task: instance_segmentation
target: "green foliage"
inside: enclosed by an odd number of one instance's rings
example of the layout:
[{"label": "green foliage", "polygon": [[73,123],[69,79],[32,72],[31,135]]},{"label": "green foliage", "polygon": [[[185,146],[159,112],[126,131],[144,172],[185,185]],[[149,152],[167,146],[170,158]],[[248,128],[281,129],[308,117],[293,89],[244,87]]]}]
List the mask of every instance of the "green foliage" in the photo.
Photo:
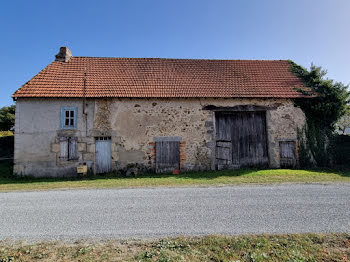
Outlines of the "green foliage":
[{"label": "green foliage", "polygon": [[340,118],[336,124],[336,128],[338,132],[344,135],[347,128],[350,128],[350,106],[347,106],[346,109],[345,114]]},{"label": "green foliage", "polygon": [[4,161],[0,161],[0,183],[7,182],[5,181],[10,181],[15,178],[13,175],[13,166],[12,162],[2,160]]},{"label": "green foliage", "polygon": [[14,125],[15,121],[15,105],[10,105],[12,106],[6,107],[6,106],[1,108],[0,111],[0,130],[2,131],[6,131],[13,130]]},{"label": "green foliage", "polygon": [[320,67],[311,65],[310,71],[291,61],[291,71],[303,81],[307,88],[299,89],[296,90],[309,97],[295,99],[295,105],[301,108],[305,114],[306,118],[306,125],[303,130],[299,133],[299,144],[301,152],[300,159],[300,164],[305,167],[310,166],[312,162],[319,166],[329,166],[330,155],[327,152],[327,148],[335,130],[337,121],[347,112],[347,104],[350,94],[347,90],[348,86],[346,86],[342,83],[328,79],[324,79],[327,72]]},{"label": "green foliage", "polygon": [[315,65],[311,65],[310,70],[308,70],[290,61],[291,65],[291,71],[302,80],[309,89],[305,90],[299,89],[299,91],[310,96],[314,96],[312,98],[298,99],[295,100],[296,105],[303,109],[309,121],[317,123],[322,127],[331,131],[334,131],[335,124],[340,117],[344,115],[347,109],[347,103],[350,95],[347,90],[348,86],[346,86],[342,83],[328,79],[324,79],[327,72],[320,67],[316,67]]},{"label": "green foliage", "polygon": [[299,144],[299,164],[301,167],[308,168],[312,167],[312,163],[310,160],[310,152],[307,147],[306,145],[305,132],[305,128],[301,129],[298,129],[298,135],[297,133]]},{"label": "green foliage", "polygon": [[0,158],[13,158],[14,148],[14,136],[2,136],[4,137],[0,137]]},{"label": "green foliage", "polygon": [[330,141],[329,149],[328,150],[332,156],[332,160],[334,164],[340,167],[344,167],[348,169],[348,168],[350,161],[350,136],[346,135],[334,135]]}]

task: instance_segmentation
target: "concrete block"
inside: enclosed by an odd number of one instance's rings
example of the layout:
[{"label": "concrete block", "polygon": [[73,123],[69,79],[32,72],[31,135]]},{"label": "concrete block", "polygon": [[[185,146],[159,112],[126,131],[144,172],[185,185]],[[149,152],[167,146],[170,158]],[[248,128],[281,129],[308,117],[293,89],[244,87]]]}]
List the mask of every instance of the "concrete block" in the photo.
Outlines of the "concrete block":
[{"label": "concrete block", "polygon": [[87,149],[86,143],[78,143],[78,151],[81,152],[86,152],[86,148]]},{"label": "concrete block", "polygon": [[94,154],[92,153],[83,153],[83,161],[94,161]]},{"label": "concrete block", "polygon": [[87,152],[90,153],[94,153],[95,151],[95,144],[88,144],[87,147]]},{"label": "concrete block", "polygon": [[58,153],[60,150],[60,145],[56,143],[52,144],[51,145],[51,152]]},{"label": "concrete block", "polygon": [[94,143],[95,141],[94,137],[83,137],[82,141],[88,144]]}]

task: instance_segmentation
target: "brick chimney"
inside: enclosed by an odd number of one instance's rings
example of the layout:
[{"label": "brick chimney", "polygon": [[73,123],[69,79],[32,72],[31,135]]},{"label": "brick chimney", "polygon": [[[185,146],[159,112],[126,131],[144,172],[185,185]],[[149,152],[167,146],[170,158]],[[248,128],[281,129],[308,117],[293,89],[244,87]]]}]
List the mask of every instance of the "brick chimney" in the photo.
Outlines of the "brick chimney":
[{"label": "brick chimney", "polygon": [[68,47],[60,47],[60,51],[59,52],[55,57],[56,57],[55,61],[66,62],[68,62],[72,56],[72,54]]}]

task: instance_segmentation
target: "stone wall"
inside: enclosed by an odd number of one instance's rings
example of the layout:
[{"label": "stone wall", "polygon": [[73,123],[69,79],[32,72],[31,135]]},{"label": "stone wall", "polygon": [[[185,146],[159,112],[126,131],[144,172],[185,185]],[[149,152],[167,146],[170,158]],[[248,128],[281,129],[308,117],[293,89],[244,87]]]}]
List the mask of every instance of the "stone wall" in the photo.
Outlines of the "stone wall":
[{"label": "stone wall", "polygon": [[[90,170],[94,171],[95,150],[94,137],[99,136],[110,136],[112,140],[112,161],[113,169],[122,169],[128,166],[137,164],[149,170],[154,170],[155,164],[155,137],[181,137],[181,170],[206,170],[215,168],[215,113],[209,110],[202,110],[207,105],[230,107],[238,105],[254,105],[272,107],[266,114],[268,137],[269,165],[273,168],[279,167],[279,140],[297,140],[297,127],[301,127],[305,120],[304,115],[300,109],[293,106],[293,101],[286,99],[95,99],[87,99],[86,116],[82,113],[82,100],[76,99],[18,99],[16,115],[15,140],[15,173],[19,174],[41,176],[54,176],[71,175],[75,173],[75,167],[82,162],[87,162]],[[79,161],[61,161],[59,157],[59,137],[67,135],[71,131],[78,139]],[[60,106],[78,106],[78,121],[76,130],[60,130]]]},{"label": "stone wall", "polygon": [[182,168],[189,170],[205,170],[214,168],[214,152],[213,148],[215,144],[215,117],[213,112],[208,110],[203,110],[203,107],[210,105],[228,107],[239,105],[256,105],[276,108],[272,110],[268,110],[266,115],[268,136],[270,167],[279,167],[279,140],[297,140],[297,127],[301,127],[304,123],[304,115],[300,109],[293,106],[292,100],[282,99],[184,99],[180,100],[172,99],[151,99],[147,100],[141,99],[120,99],[114,101],[110,104],[112,128],[116,133],[120,141],[116,147],[120,150],[115,156],[116,166],[124,166],[133,162],[142,163],[148,166],[154,166],[154,152],[152,152],[153,147],[154,137],[169,136],[180,136],[186,144],[184,151]]},{"label": "stone wall", "polygon": [[[93,121],[95,100],[88,100],[86,103],[87,120],[83,114],[83,100],[77,99],[68,99],[64,100],[58,99],[19,99],[16,103],[15,138],[14,161],[14,173],[19,175],[46,176],[68,176],[76,173],[76,168],[80,162],[86,162],[92,171],[94,163],[94,138],[88,135],[93,129]],[[78,155],[79,159],[76,161],[67,161],[60,158],[60,151],[59,138],[65,136],[75,136],[78,140]],[[60,130],[60,117],[61,107],[76,106],[78,110],[77,126],[76,130]]]}]

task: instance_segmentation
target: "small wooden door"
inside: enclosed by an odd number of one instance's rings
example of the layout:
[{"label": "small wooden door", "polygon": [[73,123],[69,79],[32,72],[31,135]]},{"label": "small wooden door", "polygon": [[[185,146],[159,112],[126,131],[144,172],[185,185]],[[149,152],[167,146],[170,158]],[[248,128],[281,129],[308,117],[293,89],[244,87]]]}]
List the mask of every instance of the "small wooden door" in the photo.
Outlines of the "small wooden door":
[{"label": "small wooden door", "polygon": [[111,138],[109,137],[96,137],[95,147],[96,155],[96,173],[108,173],[112,171],[111,146]]},{"label": "small wooden door", "polygon": [[233,167],[232,164],[232,142],[230,141],[217,141],[216,144],[216,157],[217,165],[219,170],[222,169]]},{"label": "small wooden door", "polygon": [[295,148],[296,142],[294,141],[280,141],[279,145],[280,149],[280,164],[281,168],[292,168],[296,166],[296,157]]},{"label": "small wooden door", "polygon": [[156,142],[156,172],[159,173],[170,172],[174,170],[175,169],[179,169],[180,167],[180,145],[179,141],[158,141],[160,142]]}]

